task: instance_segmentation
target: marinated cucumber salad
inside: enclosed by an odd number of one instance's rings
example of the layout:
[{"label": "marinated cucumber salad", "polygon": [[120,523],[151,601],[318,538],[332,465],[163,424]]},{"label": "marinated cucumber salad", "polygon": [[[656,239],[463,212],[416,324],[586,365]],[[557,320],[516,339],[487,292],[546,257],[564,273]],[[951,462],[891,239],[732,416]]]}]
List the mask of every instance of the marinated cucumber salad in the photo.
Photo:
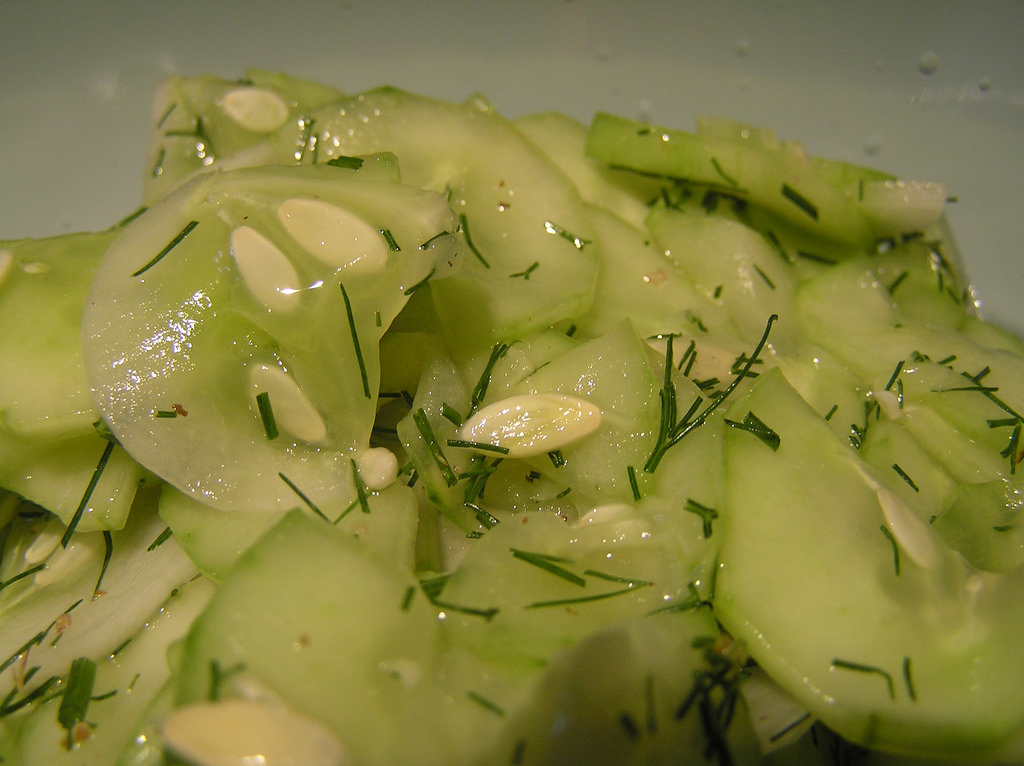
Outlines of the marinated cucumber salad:
[{"label": "marinated cucumber salad", "polygon": [[765,129],[712,118],[685,132],[600,113],[587,125],[553,112],[507,120],[483,96],[454,104],[388,87],[352,94],[282,74],[250,70],[243,79],[173,77],[156,92],[140,209],[109,230],[0,243],[0,764],[359,766],[378,764],[1024,764],[1024,468],[1024,342],[979,318],[943,216],[948,189],[817,156]]}]

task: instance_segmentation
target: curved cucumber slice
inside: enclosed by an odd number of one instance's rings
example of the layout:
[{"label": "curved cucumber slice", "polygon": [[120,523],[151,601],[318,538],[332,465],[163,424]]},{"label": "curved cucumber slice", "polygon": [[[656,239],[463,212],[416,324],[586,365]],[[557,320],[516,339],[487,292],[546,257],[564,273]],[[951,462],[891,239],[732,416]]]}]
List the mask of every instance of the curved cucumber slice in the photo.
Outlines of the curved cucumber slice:
[{"label": "curved cucumber slice", "polygon": [[825,723],[853,741],[874,748],[937,757],[978,756],[1020,730],[1024,709],[1024,666],[1019,661],[1019,635],[1024,626],[1020,569],[1005,576],[972,573],[929,525],[903,506],[880,473],[876,476],[793,391],[778,372],[771,371],[759,377],[748,398],[736,402],[727,417],[738,422],[750,411],[780,435],[774,451],[751,432],[730,428],[726,450],[726,470],[731,477],[722,522],[721,566],[714,598],[714,614],[733,635],[747,643],[754,660]]},{"label": "curved cucumber slice", "polygon": [[91,432],[97,414],[83,373],[78,333],[82,308],[85,302],[89,284],[104,252],[118,233],[115,228],[101,233],[79,233],[44,239],[0,243],[0,430],[22,437],[64,437]]},{"label": "curved cucumber slice", "polygon": [[333,104],[313,113],[322,159],[337,155],[359,155],[390,150],[398,156],[404,182],[445,193],[462,221],[462,234],[471,248],[459,275],[434,286],[433,294],[446,332],[463,342],[470,339],[486,345],[495,339],[516,340],[531,330],[543,328],[579,313],[591,303],[598,268],[591,227],[576,187],[542,152],[492,109],[476,103],[456,105],[385,87]]},{"label": "curved cucumber slice", "polygon": [[301,505],[300,493],[334,518],[352,501],[353,457],[367,447],[376,407],[379,339],[415,289],[456,265],[455,217],[439,195],[392,182],[360,181],[358,171],[318,166],[245,170],[202,175],[135,220],[109,250],[96,276],[84,316],[83,337],[86,371],[100,410],[120,442],[138,461],[181,490],[219,508],[273,510]]},{"label": "curved cucumber slice", "polygon": [[250,69],[242,80],[230,80],[215,76],[171,77],[163,82],[154,95],[147,175],[144,179],[143,198],[148,205],[159,201],[192,175],[215,168],[250,167],[277,162],[275,141],[287,142],[292,152],[303,152],[309,111],[343,96],[341,92],[331,87],[283,74]]}]

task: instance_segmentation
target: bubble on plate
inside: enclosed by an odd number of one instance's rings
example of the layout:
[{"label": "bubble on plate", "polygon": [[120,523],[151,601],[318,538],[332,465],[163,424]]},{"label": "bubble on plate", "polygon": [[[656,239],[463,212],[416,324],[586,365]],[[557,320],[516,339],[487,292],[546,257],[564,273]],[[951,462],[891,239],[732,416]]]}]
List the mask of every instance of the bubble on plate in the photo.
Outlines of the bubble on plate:
[{"label": "bubble on plate", "polygon": [[922,53],[918,60],[918,70],[923,74],[930,75],[936,72],[939,67],[940,61],[938,54],[933,51],[927,51]]}]

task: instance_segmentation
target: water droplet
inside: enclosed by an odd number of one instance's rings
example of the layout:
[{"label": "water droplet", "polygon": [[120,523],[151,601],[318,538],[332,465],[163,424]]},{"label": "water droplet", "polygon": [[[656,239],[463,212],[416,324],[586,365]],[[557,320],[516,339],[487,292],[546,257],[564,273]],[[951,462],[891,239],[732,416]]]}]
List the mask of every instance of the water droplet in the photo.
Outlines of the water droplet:
[{"label": "water droplet", "polygon": [[979,80],[978,84],[978,88],[983,92],[987,92],[991,90],[993,84],[990,78],[984,77]]},{"label": "water droplet", "polygon": [[877,156],[881,151],[883,142],[881,135],[873,134],[866,139],[864,146],[864,153],[870,156]]},{"label": "water droplet", "polygon": [[735,42],[735,51],[737,55],[744,58],[750,54],[750,40],[744,37],[739,37]]},{"label": "water droplet", "polygon": [[929,75],[933,74],[938,69],[940,61],[938,54],[932,51],[928,51],[920,55],[918,62],[918,69],[922,74]]}]

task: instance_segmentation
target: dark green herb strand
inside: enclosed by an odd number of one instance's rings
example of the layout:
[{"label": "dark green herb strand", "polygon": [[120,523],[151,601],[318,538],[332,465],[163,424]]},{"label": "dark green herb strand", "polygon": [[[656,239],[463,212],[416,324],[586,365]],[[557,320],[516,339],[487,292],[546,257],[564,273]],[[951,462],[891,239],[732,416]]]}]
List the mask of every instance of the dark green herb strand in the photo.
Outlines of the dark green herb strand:
[{"label": "dark green herb strand", "polygon": [[884,524],[879,527],[883,534],[888,540],[892,548],[894,572],[896,576],[900,575],[901,568],[900,563],[899,547],[897,542],[891,531]]},{"label": "dark green herb strand", "polygon": [[30,568],[11,577],[5,581],[0,582],[0,591],[2,591],[14,583],[30,576],[46,568],[46,562],[42,562]]},{"label": "dark green herb strand", "polygon": [[818,210],[816,206],[789,185],[784,183],[781,190],[782,196],[794,204],[811,218],[816,221],[818,220]]},{"label": "dark green herb strand", "polygon": [[365,160],[361,157],[342,155],[327,160],[326,165],[353,170],[357,170],[361,169]]},{"label": "dark green herb strand", "polygon": [[304,504],[318,516],[326,521],[330,521],[327,517],[310,499],[297,485],[284,474],[279,471],[278,475],[285,483],[299,498]]},{"label": "dark green herb strand", "polygon": [[159,262],[189,235],[194,228],[198,225],[199,221],[190,220],[179,232],[161,251],[148,262],[130,275],[133,277],[137,277],[149,270]]},{"label": "dark green herb strand", "polygon": [[526,605],[524,608],[530,609],[577,605],[597,601],[622,595],[638,590],[641,586],[637,586],[604,593],[581,597],[534,602]]},{"label": "dark green herb strand", "polygon": [[511,548],[513,556],[518,559],[537,567],[579,587],[585,587],[586,583],[585,579],[561,566],[557,562],[567,563],[565,559]]},{"label": "dark green herb strand", "polygon": [[343,297],[351,336],[354,348],[354,352],[356,357],[360,372],[364,396],[370,400],[371,395],[367,371],[362,353],[351,302],[348,294],[343,283],[339,282],[339,286]]},{"label": "dark green herb strand", "polygon": [[893,680],[890,673],[881,668],[857,662],[834,658],[831,664],[834,667],[859,672],[875,674],[879,675],[885,680],[889,697],[895,700],[895,690]]},{"label": "dark green herb strand", "polygon": [[424,440],[433,459],[440,471],[447,486],[454,486],[458,480],[434,433],[433,429],[423,409],[421,407],[413,413],[413,419],[421,436]]},{"label": "dark green herb strand", "polygon": [[66,548],[80,521],[88,504],[92,494],[100,479],[115,445],[115,443],[107,441],[104,450],[95,468],[93,473],[73,516],[67,527],[61,540],[62,547]]},{"label": "dark green herb strand", "polygon": [[[768,319],[762,335],[743,367],[738,371],[728,386],[708,404],[709,405],[690,421],[690,412],[672,429],[671,438],[656,447],[645,465],[645,471],[650,472],[654,471],[667,450],[705,423],[707,419],[718,407],[722,405],[743,380],[749,376],[752,368],[757,362],[767,342],[772,326],[778,319],[778,314],[772,314]],[[699,400],[691,408],[691,412],[696,412]]]},{"label": "dark green herb strand", "polygon": [[368,499],[366,487],[359,474],[355,460],[351,460],[351,468],[354,486],[356,490],[358,504],[362,512],[369,514],[371,510]]},{"label": "dark green herb strand", "polygon": [[151,552],[158,548],[172,536],[172,531],[170,527],[165,527],[164,529],[147,548],[147,552]]},{"label": "dark green herb strand", "polygon": [[257,394],[256,399],[257,406],[267,440],[273,440],[279,436],[279,432],[270,399],[269,392],[264,391]]},{"label": "dark green herb strand", "polygon": [[95,584],[93,594],[94,599],[101,594],[101,585],[106,573],[113,554],[113,538],[110,530],[104,530],[102,534],[104,539],[104,556],[99,575]]},{"label": "dark green herb strand", "polygon": [[470,250],[483,266],[489,269],[490,265],[475,245],[471,236],[467,219],[465,214],[460,213],[458,217],[459,227],[463,234],[467,245]]},{"label": "dark green herb strand", "polygon": [[73,730],[77,724],[85,721],[94,685],[97,667],[94,661],[86,657],[78,657],[72,661],[65,688],[58,711],[58,722],[68,731],[66,744],[69,751],[74,747]]}]

